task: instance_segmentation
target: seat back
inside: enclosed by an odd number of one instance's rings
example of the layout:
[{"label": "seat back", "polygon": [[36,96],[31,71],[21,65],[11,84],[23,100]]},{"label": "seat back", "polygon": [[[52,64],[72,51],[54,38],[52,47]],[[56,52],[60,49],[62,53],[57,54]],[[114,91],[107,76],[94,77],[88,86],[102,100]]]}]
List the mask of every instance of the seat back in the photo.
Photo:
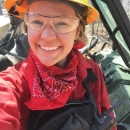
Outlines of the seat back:
[{"label": "seat back", "polygon": [[28,42],[28,38],[26,34],[25,33],[22,37],[15,39],[14,38],[14,43],[12,44],[14,44],[13,48],[9,51],[9,49],[3,49],[3,52],[1,48],[1,53],[3,54],[0,54],[0,71],[4,70],[8,67],[14,65],[19,62],[25,58],[27,58],[29,53],[29,49],[30,47]]},{"label": "seat back", "polygon": [[13,65],[13,63],[5,56],[1,54],[0,55],[0,71],[4,70],[8,67]]},{"label": "seat back", "polygon": [[129,124],[121,123],[117,123],[117,130],[130,130],[130,125]]},{"label": "seat back", "polygon": [[9,51],[13,54],[15,54],[15,56],[10,54],[8,54],[6,55],[9,60],[12,61],[12,62],[14,65],[25,58],[27,58],[29,53],[29,49],[30,47],[28,41],[27,35],[25,33],[22,37],[14,40],[14,47]]}]

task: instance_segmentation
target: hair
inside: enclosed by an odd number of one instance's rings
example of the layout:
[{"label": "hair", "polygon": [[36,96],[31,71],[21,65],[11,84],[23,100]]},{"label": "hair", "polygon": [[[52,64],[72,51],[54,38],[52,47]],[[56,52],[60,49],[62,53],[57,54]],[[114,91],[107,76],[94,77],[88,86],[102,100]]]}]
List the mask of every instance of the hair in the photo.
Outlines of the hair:
[{"label": "hair", "polygon": [[87,19],[83,19],[78,13],[77,16],[80,20],[80,22],[78,28],[77,28],[79,32],[79,36],[77,40],[76,38],[76,41],[80,41],[85,43],[86,44],[88,40],[86,34],[85,33],[86,21],[85,20]]}]

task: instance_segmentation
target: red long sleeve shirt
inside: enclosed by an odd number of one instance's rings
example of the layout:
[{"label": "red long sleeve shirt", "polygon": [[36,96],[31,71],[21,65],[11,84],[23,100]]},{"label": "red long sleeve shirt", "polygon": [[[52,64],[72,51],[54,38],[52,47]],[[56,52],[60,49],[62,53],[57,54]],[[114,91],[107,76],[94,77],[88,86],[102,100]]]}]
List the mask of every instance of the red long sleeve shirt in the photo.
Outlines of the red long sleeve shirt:
[{"label": "red long sleeve shirt", "polygon": [[[28,74],[28,59],[25,60],[12,67],[9,67],[7,70],[0,72],[0,130],[27,130],[27,124],[29,119],[30,113],[30,111],[24,103],[25,101],[29,100],[30,96],[30,92],[28,87],[28,83],[26,79],[26,75]],[[92,68],[94,73],[98,78],[98,82],[94,83],[94,84],[90,82],[89,86],[90,86],[91,91],[93,94],[96,101],[99,113],[101,113],[109,109],[110,107],[108,96],[101,71],[98,65],[94,62],[92,60],[86,59],[86,61],[79,61],[80,64],[77,66],[81,68],[81,72],[78,76],[78,82],[82,84],[83,79],[87,76],[86,69],[87,68]],[[84,95],[86,91],[87,90],[83,87],[77,87],[72,93],[69,98],[72,99],[78,100],[82,100],[85,98]],[[115,128],[112,130],[116,130],[116,126]]]}]

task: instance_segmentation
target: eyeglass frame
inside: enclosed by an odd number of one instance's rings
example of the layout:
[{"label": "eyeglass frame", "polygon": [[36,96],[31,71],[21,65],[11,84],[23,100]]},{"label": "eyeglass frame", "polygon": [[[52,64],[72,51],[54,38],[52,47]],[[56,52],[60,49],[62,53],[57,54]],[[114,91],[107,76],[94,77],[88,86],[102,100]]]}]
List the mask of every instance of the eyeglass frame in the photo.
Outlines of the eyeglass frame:
[{"label": "eyeglass frame", "polygon": [[39,14],[38,14],[31,12],[26,12],[24,15],[24,20],[27,26],[31,28],[33,30],[38,32],[42,32],[43,31],[45,27],[48,22],[47,20],[43,23],[42,28],[42,30],[40,31],[36,30],[32,28],[31,23],[27,22],[27,20],[28,14],[33,15],[37,15],[43,17],[50,18],[51,19],[58,18],[62,17],[60,18],[64,17],[69,18],[76,18],[75,23],[76,26],[74,26],[76,27],[71,30],[66,32],[64,32],[60,33],[62,32],[59,33],[57,32],[55,30],[55,27],[52,21],[50,19],[50,22],[49,22],[54,32],[55,31],[55,33],[62,34],[71,32],[72,31],[77,28],[79,26],[80,22],[80,18],[79,18],[75,16],[66,16],[68,17],[64,16],[59,16],[51,17]]}]

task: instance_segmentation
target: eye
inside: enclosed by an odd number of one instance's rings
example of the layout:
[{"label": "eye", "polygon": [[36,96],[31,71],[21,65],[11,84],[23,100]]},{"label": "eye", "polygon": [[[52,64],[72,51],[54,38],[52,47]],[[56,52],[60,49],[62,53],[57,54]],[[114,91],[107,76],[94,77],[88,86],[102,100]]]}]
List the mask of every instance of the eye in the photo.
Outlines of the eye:
[{"label": "eye", "polygon": [[62,26],[66,26],[68,24],[64,22],[59,22],[55,25]]},{"label": "eye", "polygon": [[44,24],[42,22],[38,21],[34,21],[30,23],[32,24],[42,26]]}]

